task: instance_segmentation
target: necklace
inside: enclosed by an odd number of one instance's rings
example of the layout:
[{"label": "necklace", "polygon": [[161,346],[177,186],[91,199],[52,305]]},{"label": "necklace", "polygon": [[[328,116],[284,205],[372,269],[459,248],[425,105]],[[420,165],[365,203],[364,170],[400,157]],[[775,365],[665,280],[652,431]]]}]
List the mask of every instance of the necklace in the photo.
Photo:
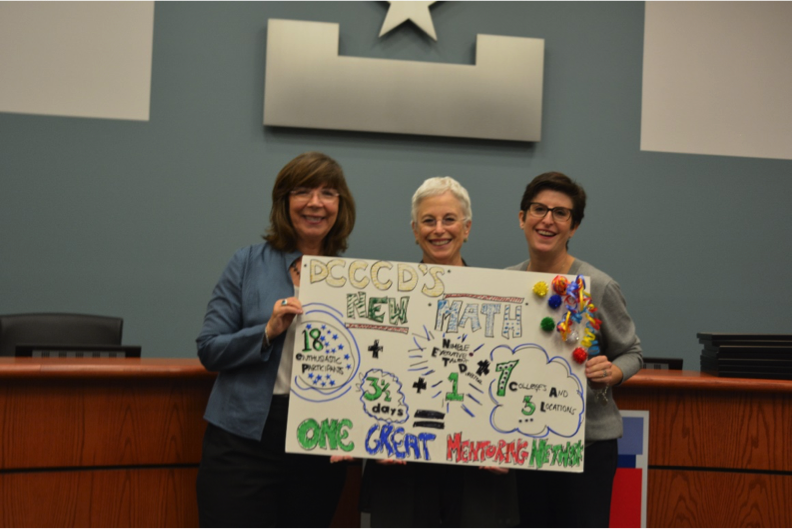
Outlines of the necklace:
[{"label": "necklace", "polygon": [[291,264],[289,268],[296,274],[299,279],[301,273],[300,268],[298,262],[298,260],[297,260]]},{"label": "necklace", "polygon": [[604,405],[604,406],[608,404],[608,385],[601,390],[601,391],[597,393],[598,400],[600,400],[602,405]]}]

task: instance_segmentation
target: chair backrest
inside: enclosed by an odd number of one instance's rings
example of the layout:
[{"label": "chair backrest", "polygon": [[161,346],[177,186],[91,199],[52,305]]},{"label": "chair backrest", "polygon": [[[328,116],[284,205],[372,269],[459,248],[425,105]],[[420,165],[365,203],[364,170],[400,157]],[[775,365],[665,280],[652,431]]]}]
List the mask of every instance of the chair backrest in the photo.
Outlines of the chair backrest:
[{"label": "chair backrest", "polygon": [[92,315],[61,313],[29,313],[26,314],[0,315],[0,356],[14,356],[16,344],[63,345],[87,344],[106,345],[121,345],[123,318]]}]

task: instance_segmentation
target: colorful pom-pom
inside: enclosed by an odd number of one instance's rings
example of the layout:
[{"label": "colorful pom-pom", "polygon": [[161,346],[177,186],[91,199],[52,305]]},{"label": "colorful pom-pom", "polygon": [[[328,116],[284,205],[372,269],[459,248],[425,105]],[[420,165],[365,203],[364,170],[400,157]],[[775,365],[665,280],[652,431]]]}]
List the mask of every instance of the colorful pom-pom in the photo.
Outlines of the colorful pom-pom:
[{"label": "colorful pom-pom", "polygon": [[550,297],[548,301],[548,305],[553,309],[556,309],[560,307],[562,303],[562,299],[560,295],[556,294],[555,294]]},{"label": "colorful pom-pom", "polygon": [[559,275],[552,280],[553,291],[560,295],[564,294],[568,287],[569,283],[568,279],[563,276]]},{"label": "colorful pom-pom", "polygon": [[543,331],[552,331],[555,327],[555,323],[553,319],[549,317],[544,317],[541,321],[540,325]]},{"label": "colorful pom-pom", "polygon": [[577,347],[573,352],[573,358],[577,363],[582,364],[586,362],[588,357],[587,351],[581,347]]},{"label": "colorful pom-pom", "polygon": [[549,288],[547,283],[543,281],[539,281],[534,285],[533,290],[534,294],[540,297],[544,297],[548,294]]}]

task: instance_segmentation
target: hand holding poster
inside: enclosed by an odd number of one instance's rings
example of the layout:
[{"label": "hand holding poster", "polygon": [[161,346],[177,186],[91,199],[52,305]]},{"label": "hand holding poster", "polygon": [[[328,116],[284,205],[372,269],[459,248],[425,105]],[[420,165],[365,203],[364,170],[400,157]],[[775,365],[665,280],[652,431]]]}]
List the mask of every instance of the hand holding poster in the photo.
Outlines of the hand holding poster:
[{"label": "hand holding poster", "polygon": [[584,366],[573,359],[573,352],[586,337],[585,321],[569,321],[564,305],[551,300],[555,281],[565,283],[559,275],[380,261],[312,257],[304,260],[300,297],[304,313],[293,322],[296,332],[286,450],[293,452],[385,459],[579,472],[583,471],[584,421],[586,407]]}]

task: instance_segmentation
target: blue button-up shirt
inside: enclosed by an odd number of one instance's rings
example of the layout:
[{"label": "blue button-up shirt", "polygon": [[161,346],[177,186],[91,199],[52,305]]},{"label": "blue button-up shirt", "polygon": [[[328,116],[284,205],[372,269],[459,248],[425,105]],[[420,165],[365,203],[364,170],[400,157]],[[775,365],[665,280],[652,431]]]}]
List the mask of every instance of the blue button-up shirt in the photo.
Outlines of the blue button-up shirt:
[{"label": "blue button-up shirt", "polygon": [[269,347],[263,348],[264,330],[277,300],[294,296],[294,287],[288,267],[303,254],[298,251],[284,253],[274,249],[267,242],[238,250],[228,264],[215,287],[206,312],[202,329],[197,339],[198,357],[207,370],[219,372],[213,387],[204,417],[209,422],[229,432],[249,439],[260,440],[269,412],[276,378],[283,348],[285,333],[273,339]]}]

